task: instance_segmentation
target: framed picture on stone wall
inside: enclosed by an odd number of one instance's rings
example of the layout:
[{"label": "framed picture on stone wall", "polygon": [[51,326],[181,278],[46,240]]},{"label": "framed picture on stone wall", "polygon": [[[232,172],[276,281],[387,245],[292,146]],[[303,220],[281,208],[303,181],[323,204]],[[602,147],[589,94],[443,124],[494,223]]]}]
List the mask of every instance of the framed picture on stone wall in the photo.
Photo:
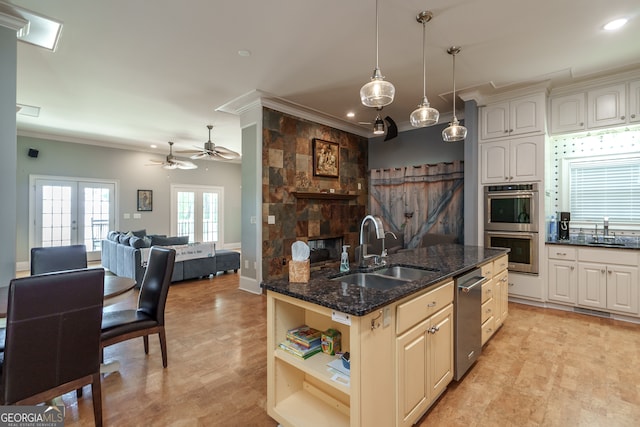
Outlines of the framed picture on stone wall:
[{"label": "framed picture on stone wall", "polygon": [[327,141],[322,139],[314,138],[312,147],[313,155],[313,172],[314,176],[319,176],[335,178],[339,178],[339,144],[334,142]]}]

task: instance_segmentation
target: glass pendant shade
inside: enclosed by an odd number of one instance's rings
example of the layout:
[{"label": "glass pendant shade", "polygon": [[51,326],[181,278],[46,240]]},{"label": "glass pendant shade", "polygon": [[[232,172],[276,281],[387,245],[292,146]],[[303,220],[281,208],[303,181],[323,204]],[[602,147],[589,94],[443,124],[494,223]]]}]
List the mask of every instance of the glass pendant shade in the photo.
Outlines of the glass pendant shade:
[{"label": "glass pendant shade", "polygon": [[361,87],[360,94],[362,104],[368,107],[380,108],[390,104],[393,102],[395,94],[395,88],[393,84],[385,80],[378,68],[376,68],[370,82]]},{"label": "glass pendant shade", "polygon": [[418,105],[418,108],[411,113],[410,118],[411,125],[414,127],[424,127],[431,126],[438,123],[439,117],[439,113],[437,109],[431,107],[426,97],[424,97],[422,103]]},{"label": "glass pendant shade", "polygon": [[454,119],[447,128],[442,131],[442,137],[445,142],[454,142],[461,141],[465,139],[467,134],[467,130],[466,127],[459,125],[458,121],[454,116]]},{"label": "glass pendant shade", "polygon": [[445,142],[455,142],[465,140],[467,133],[467,129],[463,126],[460,125],[456,115],[456,94],[455,71],[455,58],[461,49],[460,47],[452,46],[447,51],[453,58],[453,111],[452,109],[453,118],[448,127],[442,131],[442,137]]},{"label": "glass pendant shade", "polygon": [[410,122],[413,127],[427,127],[438,123],[439,117],[439,111],[436,109],[431,107],[426,95],[426,23],[432,19],[433,15],[431,11],[425,11],[418,14],[416,18],[417,22],[421,23],[423,28],[423,54],[422,58],[423,62],[423,93],[422,102],[417,106],[419,107],[410,114]]},{"label": "glass pendant shade", "polygon": [[384,122],[383,121],[379,115],[378,115],[375,120],[373,133],[376,135],[384,134],[385,130]]}]

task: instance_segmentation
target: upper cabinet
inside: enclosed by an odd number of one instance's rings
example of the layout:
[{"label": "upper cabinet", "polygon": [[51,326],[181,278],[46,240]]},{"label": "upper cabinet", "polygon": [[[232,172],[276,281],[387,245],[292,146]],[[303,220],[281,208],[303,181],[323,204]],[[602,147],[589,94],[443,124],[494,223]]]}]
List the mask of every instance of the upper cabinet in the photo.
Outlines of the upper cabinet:
[{"label": "upper cabinet", "polygon": [[636,80],[629,83],[629,111],[628,111],[630,123],[636,123],[640,122],[640,80]]},{"label": "upper cabinet", "polygon": [[557,134],[586,131],[601,128],[619,126],[632,123],[640,123],[640,79],[621,81],[587,87],[574,93],[568,93],[563,89],[564,94],[558,95],[552,94],[550,100],[550,134]]},{"label": "upper cabinet", "polygon": [[578,93],[569,95],[556,97],[551,99],[551,134],[557,133],[574,132],[585,130],[585,93]]},{"label": "upper cabinet", "polygon": [[542,181],[544,168],[543,162],[544,158],[544,136],[539,136],[516,138],[511,140],[488,142],[480,145],[480,158],[481,184]]},{"label": "upper cabinet", "polygon": [[626,123],[626,84],[623,83],[591,90],[587,91],[587,99],[588,109],[587,124],[589,128],[596,128],[600,127],[620,125]]},{"label": "upper cabinet", "polygon": [[544,133],[545,101],[545,97],[544,93],[539,93],[502,102],[491,103],[480,109],[480,125],[481,131],[480,140],[486,140],[538,133]]}]

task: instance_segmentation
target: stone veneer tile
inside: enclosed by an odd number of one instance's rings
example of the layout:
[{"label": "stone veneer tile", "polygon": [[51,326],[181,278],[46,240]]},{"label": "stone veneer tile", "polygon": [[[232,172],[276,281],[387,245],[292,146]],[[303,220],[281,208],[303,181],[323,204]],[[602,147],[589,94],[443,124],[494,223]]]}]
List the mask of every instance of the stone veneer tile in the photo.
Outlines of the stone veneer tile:
[{"label": "stone veneer tile", "polygon": [[312,156],[304,154],[296,154],[296,162],[295,166],[298,173],[305,172],[303,173],[312,174],[311,164],[312,166]]},{"label": "stone veneer tile", "polygon": [[283,150],[279,149],[271,149],[271,147],[268,151],[268,165],[269,167],[278,168],[283,168],[284,166],[283,158],[284,154],[283,155]]},{"label": "stone veneer tile", "polygon": [[308,237],[316,237],[320,236],[320,220],[310,220],[308,223],[308,230],[309,234]]}]

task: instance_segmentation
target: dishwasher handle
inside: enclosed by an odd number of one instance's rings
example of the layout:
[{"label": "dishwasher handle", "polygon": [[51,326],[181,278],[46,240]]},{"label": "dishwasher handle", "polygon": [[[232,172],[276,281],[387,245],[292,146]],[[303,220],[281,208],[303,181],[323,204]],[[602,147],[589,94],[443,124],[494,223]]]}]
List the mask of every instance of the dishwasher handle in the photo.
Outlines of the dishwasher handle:
[{"label": "dishwasher handle", "polygon": [[487,280],[484,276],[474,276],[468,280],[464,283],[458,285],[458,289],[463,291],[463,293],[467,293],[471,291],[471,289],[484,282]]}]

